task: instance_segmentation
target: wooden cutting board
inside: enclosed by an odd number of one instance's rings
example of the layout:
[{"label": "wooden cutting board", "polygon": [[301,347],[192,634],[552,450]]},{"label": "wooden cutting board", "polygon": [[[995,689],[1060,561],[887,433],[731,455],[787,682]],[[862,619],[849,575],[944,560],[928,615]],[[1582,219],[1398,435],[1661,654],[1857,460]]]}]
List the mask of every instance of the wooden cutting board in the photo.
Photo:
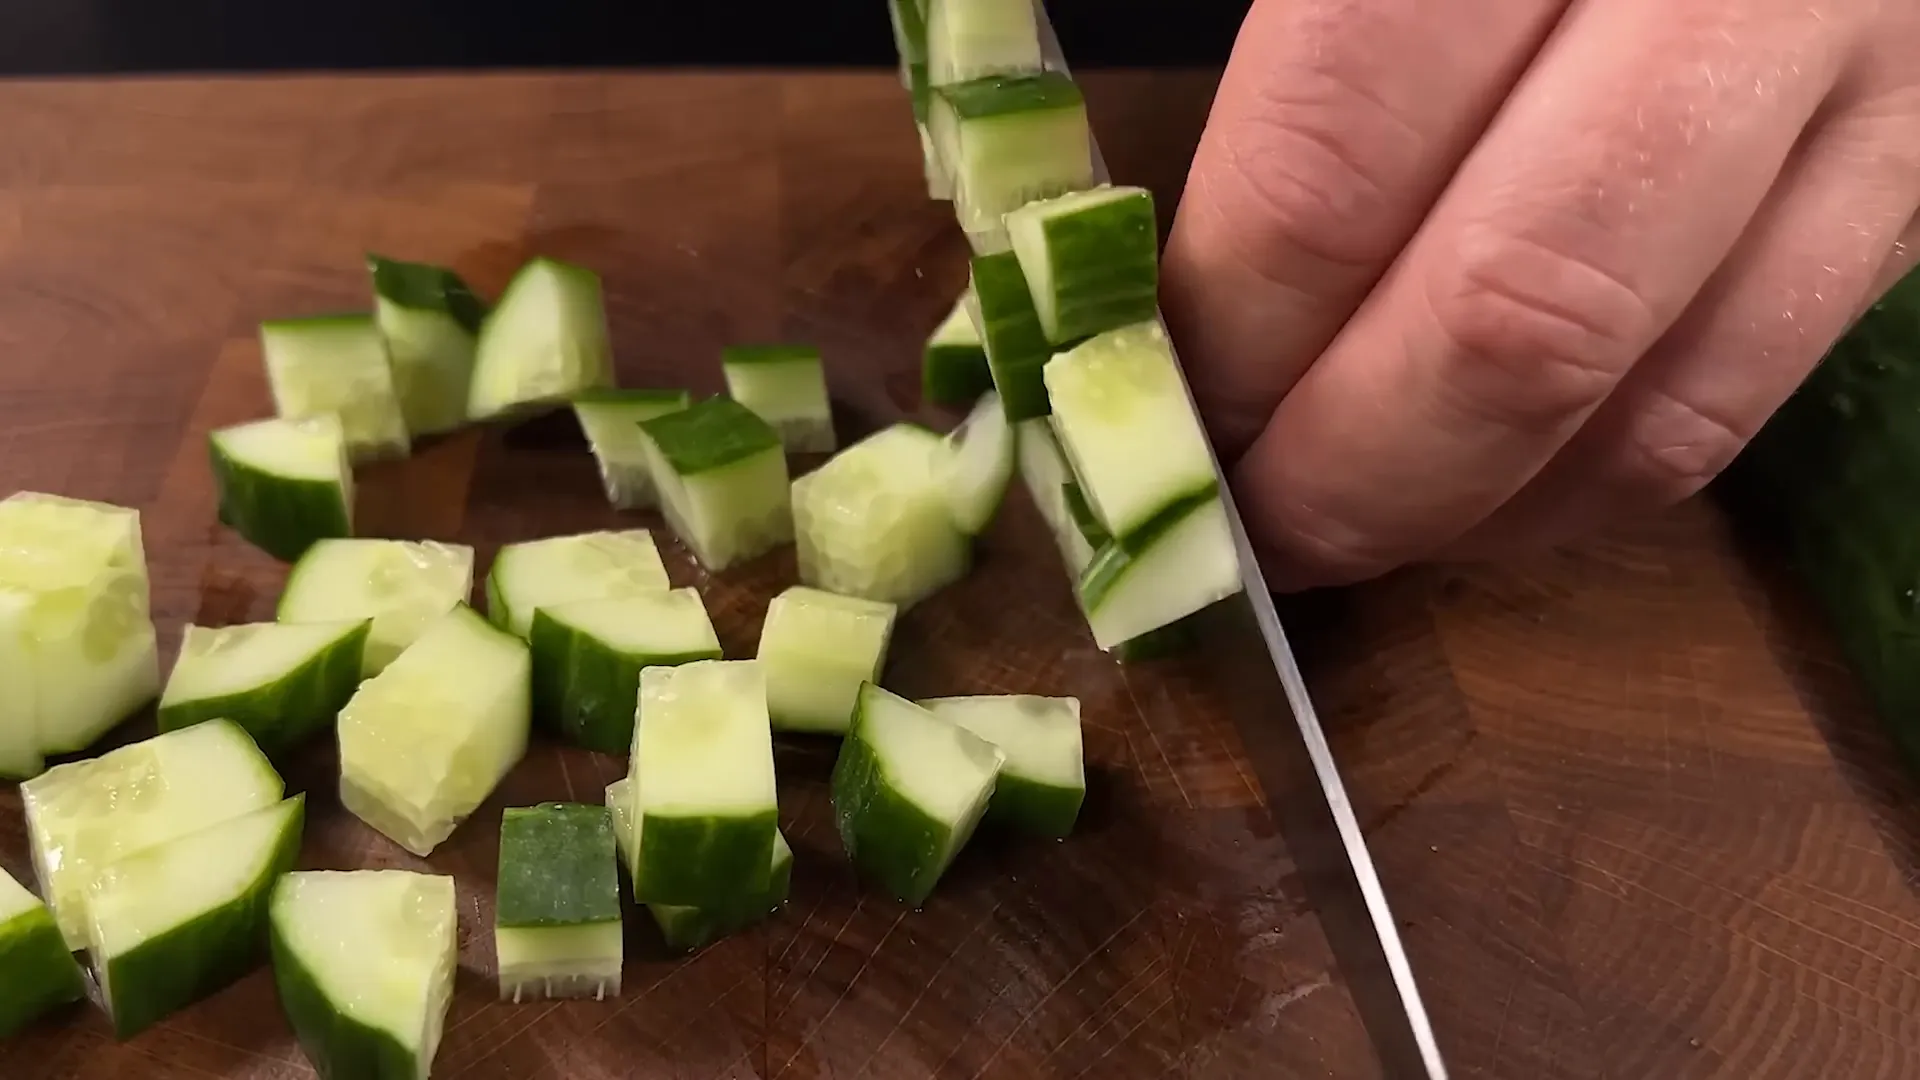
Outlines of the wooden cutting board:
[{"label": "wooden cutting board", "polygon": [[[964,249],[946,207],[926,203],[907,104],[892,75],[693,74],[0,84],[0,488],[49,490],[141,507],[165,653],[183,625],[268,619],[285,572],[215,524],[204,434],[269,411],[253,327],[262,318],[365,306],[364,251],[451,263],[490,294],[533,252],[577,260],[603,272],[623,381],[718,390],[718,348],[743,339],[806,339],[824,348],[846,438],[918,410],[916,350],[964,281]],[[1689,507],[1582,548],[1499,570],[1412,572],[1300,608],[1294,628],[1457,1076],[1624,1077],[1920,1076],[1920,904],[1911,887],[1920,821],[1914,793],[1797,596],[1703,508]],[[596,801],[622,761],[541,744],[471,821],[427,861],[411,858],[338,809],[331,752],[317,747],[289,769],[289,785],[312,792],[305,867],[427,867],[460,880],[462,969],[436,1076],[455,1078],[1209,1078],[1377,1075],[1352,1006],[1211,688],[1177,662],[1118,670],[1090,645],[1036,514],[1017,496],[986,540],[976,575],[903,618],[887,681],[910,696],[1024,690],[1083,699],[1093,787],[1082,833],[1060,845],[982,838],[922,911],[909,911],[853,880],[831,829],[826,747],[781,746],[782,819],[798,853],[792,904],[762,928],[676,961],[632,915],[625,993],[606,1003],[502,1005],[492,987],[490,909],[500,807],[568,797]],[[500,542],[645,520],[608,511],[578,434],[563,422],[455,436],[363,474],[360,513],[369,534],[468,541],[487,559]],[[310,1076],[263,971],[125,1044],[81,1007],[0,1046],[0,1076],[30,1080]],[[1195,74],[1087,75],[1091,113],[1116,176],[1174,200],[1213,82]],[[794,577],[789,553],[711,578],[672,552],[675,581],[701,586],[731,656],[750,656],[768,596]],[[28,869],[17,792],[0,788],[0,863]]]}]

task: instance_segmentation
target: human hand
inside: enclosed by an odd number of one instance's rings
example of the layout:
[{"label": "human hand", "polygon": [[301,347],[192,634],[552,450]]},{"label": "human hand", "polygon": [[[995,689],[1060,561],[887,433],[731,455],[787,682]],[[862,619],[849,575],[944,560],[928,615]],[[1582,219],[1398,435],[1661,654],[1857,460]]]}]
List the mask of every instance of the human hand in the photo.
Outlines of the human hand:
[{"label": "human hand", "polygon": [[1256,0],[1235,47],[1194,162],[1164,258],[1163,302],[1205,415],[1276,589],[1351,582],[1426,558],[1479,557],[1566,539],[1620,516],[1687,498],[1725,467],[1852,320],[1920,256],[1920,1],[1902,0],[1491,0],[1465,5],[1409,0]]}]

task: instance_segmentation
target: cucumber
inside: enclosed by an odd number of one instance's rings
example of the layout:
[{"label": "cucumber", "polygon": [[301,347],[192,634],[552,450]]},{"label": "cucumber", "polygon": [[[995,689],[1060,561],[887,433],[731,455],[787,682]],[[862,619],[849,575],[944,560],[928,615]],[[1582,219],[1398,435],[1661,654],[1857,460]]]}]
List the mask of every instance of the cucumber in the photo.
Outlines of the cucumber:
[{"label": "cucumber", "polygon": [[107,867],[95,880],[88,901],[88,948],[96,983],[116,1036],[126,1039],[239,979],[266,957],[268,900],[275,881],[293,867],[299,851],[304,815],[304,795],[297,796],[136,853]]},{"label": "cucumber", "polygon": [[347,810],[413,854],[426,857],[474,811],[525,753],[529,723],[529,660],[526,642],[494,627],[462,603],[440,617],[387,668],[364,683],[338,716],[341,803]]},{"label": "cucumber", "polygon": [[990,390],[978,401],[966,419],[944,439],[943,450],[936,469],[938,486],[945,496],[953,520],[963,533],[973,536],[983,532],[999,508],[1011,479],[1016,453],[1014,432],[1007,420],[998,395]]},{"label": "cucumber", "polygon": [[[783,834],[776,829],[766,889],[743,894],[737,901],[709,908],[655,904],[645,905],[668,947],[677,952],[691,952],[760,922],[785,903],[790,891],[793,852]],[[630,780],[622,779],[607,787],[606,796],[623,865],[629,865],[632,845]]]},{"label": "cucumber", "polygon": [[1151,527],[1136,534],[1131,544],[1113,539],[1099,550],[1078,580],[1077,593],[1098,647],[1105,650],[1174,624],[1242,590],[1242,576],[1224,505],[1217,495],[1202,496],[1159,516]]},{"label": "cucumber", "polygon": [[447,432],[464,425],[476,347],[476,337],[487,312],[485,304],[459,275],[441,266],[397,260],[370,253],[367,260],[375,301],[375,320],[386,344],[403,417],[410,433],[417,437]]},{"label": "cucumber", "polygon": [[22,780],[39,774],[45,767],[36,715],[34,662],[25,629],[30,620],[33,603],[32,594],[0,586],[0,685],[8,688],[6,694],[0,694],[0,780]]},{"label": "cucumber", "polygon": [[1038,318],[1049,342],[1060,344],[1157,318],[1158,232],[1152,195],[1144,188],[1103,186],[1032,202],[1009,212],[1005,218],[1009,240],[1027,282]]},{"label": "cucumber", "polygon": [[638,714],[628,777],[632,780],[634,849],[629,870],[636,901],[710,908],[766,886],[777,816],[773,755],[764,676],[758,662],[710,660],[641,671]]},{"label": "cucumber", "polygon": [[1005,756],[986,814],[987,820],[1003,822],[1019,830],[1057,839],[1070,835],[1084,800],[1086,786],[1079,700],[1075,698],[1026,695],[991,695],[928,699],[918,703],[938,718],[959,726],[995,745]]},{"label": "cucumber", "polygon": [[620,993],[623,944],[616,843],[610,812],[605,806],[547,803],[532,807],[508,808],[503,812],[496,897],[495,943],[501,997],[518,1003],[525,998],[593,997],[597,1000]]},{"label": "cucumber", "polygon": [[891,603],[904,609],[965,576],[971,562],[970,544],[949,513],[937,466],[945,447],[939,436],[920,426],[902,423],[888,427],[853,444],[818,469],[794,482],[792,492],[800,582],[829,592]]},{"label": "cucumber", "polygon": [[970,262],[970,286],[965,298],[970,321],[982,343],[993,385],[998,392],[1008,419],[1015,422],[1048,415],[1051,409],[1042,371],[1054,352],[1042,327],[1017,256],[1012,251],[974,256]]},{"label": "cucumber", "polygon": [[504,545],[497,554],[486,580],[487,615],[494,624],[524,639],[528,635],[537,610],[542,606],[580,600],[662,591],[671,585],[650,531],[642,530],[600,531]]},{"label": "cucumber", "polygon": [[989,76],[1031,75],[1043,70],[1043,57],[1035,5],[1029,0],[927,0],[925,14],[926,54],[929,84],[945,86]]},{"label": "cucumber", "polygon": [[[1192,615],[1106,648],[1114,658],[1124,663],[1149,660],[1184,651],[1194,640],[1198,611]],[[1087,502],[1083,490],[1076,481],[1068,480],[1063,486],[1063,498],[1068,527],[1083,539],[1075,550],[1084,553],[1074,570],[1076,578],[1092,560],[1094,553],[1106,546],[1112,539]]]},{"label": "cucumber", "polygon": [[889,15],[896,51],[903,64],[917,62],[922,63],[926,60],[927,38],[926,17],[923,9],[925,0],[888,0]]},{"label": "cucumber", "polygon": [[351,536],[353,485],[343,428],[337,415],[329,414],[300,420],[275,419],[241,424],[215,431],[209,435],[209,451],[218,494],[217,518],[254,546],[281,561],[296,561],[316,540]]},{"label": "cucumber", "polygon": [[1017,460],[1022,482],[1054,538],[1069,573],[1075,580],[1092,559],[1096,546],[1090,543],[1073,518],[1066,501],[1065,488],[1072,480],[1072,475],[1047,417],[1023,421],[1015,425]]},{"label": "cucumber", "polygon": [[429,624],[466,599],[471,591],[474,555],[472,547],[435,542],[363,539],[331,539],[316,543],[292,568],[277,608],[277,621],[284,623],[333,622],[371,619],[363,662],[363,675],[378,674],[421,635]]},{"label": "cucumber", "polygon": [[179,654],[160,699],[157,718],[159,731],[173,731],[222,717],[242,726],[269,758],[277,758],[329,727],[359,686],[370,620],[329,623],[292,624],[268,623],[209,628],[188,624],[184,629]]},{"label": "cucumber", "polygon": [[648,509],[658,507],[658,494],[646,457],[646,443],[638,425],[646,419],[687,408],[692,396],[685,390],[600,389],[587,391],[575,397],[572,408],[593,452],[609,502],[617,509]]},{"label": "cucumber", "polygon": [[986,353],[968,310],[969,287],[958,297],[949,313],[930,335],[923,350],[922,395],[926,401],[943,405],[969,405],[994,386]]},{"label": "cucumber", "polygon": [[1017,76],[992,76],[932,88],[928,124],[945,171],[952,181],[955,211],[961,228],[984,250],[1004,250],[1006,237],[1002,216],[1026,203],[1094,186],[1092,147],[1083,97],[1077,85],[1064,72],[1049,71]]},{"label": "cucumber", "polygon": [[536,613],[530,635],[533,712],[539,721],[581,747],[613,755],[626,754],[632,744],[640,675],[645,668],[721,659],[723,652],[697,589],[687,588],[545,606]]},{"label": "cucumber", "polygon": [[952,197],[952,184],[939,158],[924,116],[925,95],[916,96],[919,106],[916,116],[916,127],[920,142],[923,166],[923,172],[929,198],[936,201],[950,201]]},{"label": "cucumber", "polygon": [[93,759],[59,765],[20,787],[36,874],[69,948],[76,950],[86,947],[89,897],[94,883],[107,868],[127,857],[279,802],[283,796],[283,781],[242,728],[222,718],[124,746]]},{"label": "cucumber", "polygon": [[752,410],[728,397],[716,396],[684,409],[642,422],[650,470],[660,491],[664,518],[708,572],[715,572],[767,552],[793,539],[793,518],[788,496],[788,470],[779,433]]},{"label": "cucumber", "polygon": [[470,420],[481,421],[533,413],[563,403],[589,389],[613,385],[613,368],[601,281],[591,270],[543,256],[530,261],[517,272],[479,331],[466,410]]},{"label": "cucumber", "polygon": [[85,996],[84,977],[49,910],[40,900],[0,866],[0,974],[0,1038],[11,1036],[61,1005],[77,1001]]},{"label": "cucumber", "polygon": [[960,727],[941,720],[920,706],[869,683],[861,687],[851,728],[836,760],[831,787],[837,830],[856,869],[879,884],[899,901],[919,908],[972,835],[991,798],[1005,755],[996,746]]},{"label": "cucumber", "polygon": [[426,1080],[441,1039],[453,991],[458,947],[456,892],[453,878],[395,870],[365,870],[352,872],[306,871],[285,874],[274,888],[269,907],[270,943],[275,984],[283,1009],[304,1052],[322,1080]]},{"label": "cucumber", "polygon": [[879,680],[898,608],[890,603],[843,596],[803,586],[792,586],[771,600],[763,625],[757,656],[766,680],[768,710],[775,730],[843,734],[850,724],[860,685]]},{"label": "cucumber", "polygon": [[722,368],[729,396],[767,421],[779,434],[787,451],[806,453],[832,452],[836,445],[831,407],[820,354],[815,347],[794,345],[731,346],[722,351]]},{"label": "cucumber", "polygon": [[341,422],[348,455],[354,463],[408,456],[411,442],[395,384],[385,342],[372,314],[325,315],[263,322],[259,329],[263,360],[277,416],[290,421],[336,414]]}]

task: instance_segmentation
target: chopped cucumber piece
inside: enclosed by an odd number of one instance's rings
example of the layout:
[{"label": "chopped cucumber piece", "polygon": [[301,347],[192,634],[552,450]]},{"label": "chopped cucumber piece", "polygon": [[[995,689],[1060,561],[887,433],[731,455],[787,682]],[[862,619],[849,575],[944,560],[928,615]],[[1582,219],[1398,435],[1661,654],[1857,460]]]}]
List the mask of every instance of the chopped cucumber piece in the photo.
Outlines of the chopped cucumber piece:
[{"label": "chopped cucumber piece", "polygon": [[[776,829],[766,889],[743,894],[736,902],[708,908],[655,904],[645,905],[670,949],[681,952],[690,952],[760,922],[786,902],[790,889],[793,852],[783,834]],[[606,796],[623,865],[631,865],[632,838],[631,817],[631,782],[624,778],[607,787]]]},{"label": "chopped cucumber piece", "polygon": [[547,803],[532,807],[505,809],[502,820],[496,905],[495,944],[502,999],[588,997],[602,999],[620,992],[623,945],[616,840],[608,807],[580,804]]},{"label": "chopped cucumber piece", "polygon": [[728,397],[716,395],[686,409],[642,422],[650,470],[659,488],[665,519],[706,570],[713,573],[767,552],[793,539],[793,518],[788,496],[788,471],[779,432],[748,407]]},{"label": "chopped cucumber piece", "polygon": [[964,576],[972,560],[968,538],[956,526],[940,486],[938,463],[945,449],[939,436],[915,424],[896,424],[853,444],[820,468],[794,482],[792,492],[800,580],[807,585],[843,595],[888,602],[905,609]]},{"label": "chopped cucumber piece", "polygon": [[218,491],[218,519],[260,550],[283,561],[297,560],[316,540],[351,536],[353,485],[343,428],[337,415],[330,414],[298,420],[276,419],[247,423],[215,431],[209,437],[211,461]]},{"label": "chopped cucumber piece", "polygon": [[1237,594],[1242,587],[1241,570],[1223,503],[1217,495],[1208,495],[1160,516],[1152,527],[1137,534],[1131,544],[1115,540],[1102,547],[1080,577],[1077,593],[1100,648],[1111,649],[1140,636],[1171,626],[1218,601]]},{"label": "chopped cucumber piece", "polygon": [[375,320],[387,345],[396,391],[408,430],[416,437],[451,431],[465,422],[478,331],[487,313],[485,304],[459,275],[444,267],[396,260],[370,253],[367,258],[375,300]]},{"label": "chopped cucumber piece", "polygon": [[456,830],[525,753],[529,723],[529,658],[526,643],[494,627],[462,603],[440,617],[386,669],[363,684],[337,718],[341,765],[340,798],[345,808],[413,854],[424,857]]},{"label": "chopped cucumber piece", "polygon": [[777,817],[774,765],[764,676],[758,662],[713,660],[642,670],[629,777],[632,781],[634,850],[629,872],[638,902],[714,907],[765,887]]},{"label": "chopped cucumber piece", "polygon": [[937,469],[937,480],[956,524],[969,536],[983,532],[999,508],[1011,479],[1016,452],[1014,432],[1007,420],[998,395],[990,391],[979,400],[963,423],[946,437]]},{"label": "chopped cucumber piece", "polygon": [[1091,143],[1084,101],[1077,85],[1064,72],[1050,71],[1020,76],[992,76],[933,88],[929,111],[929,127],[942,162],[952,182],[954,207],[962,229],[990,251],[1005,247],[1004,215],[1028,202],[1091,187],[1094,182]]},{"label": "chopped cucumber piece", "polygon": [[926,52],[929,83],[934,86],[944,86],[990,76],[1039,74],[1044,65],[1035,6],[1031,0],[927,0],[925,16]]},{"label": "chopped cucumber piece", "polygon": [[600,278],[585,268],[545,257],[532,259],[518,271],[479,331],[467,408],[468,418],[478,421],[534,411],[562,403],[586,390],[613,384],[612,360]]},{"label": "chopped cucumber piece", "polygon": [[956,724],[998,747],[1005,757],[987,811],[987,818],[1044,836],[1062,838],[1070,834],[1083,802],[1086,788],[1079,699],[1069,697],[1046,697],[1031,695],[992,695],[927,699],[919,703],[941,719]]},{"label": "chopped cucumber piece", "polygon": [[723,351],[722,365],[729,396],[767,421],[780,435],[783,445],[792,452],[831,452],[836,445],[830,401],[819,351],[811,346],[773,345],[765,346],[732,346]]},{"label": "chopped cucumber piece", "polygon": [[333,622],[371,619],[362,672],[369,676],[381,672],[433,622],[469,596],[472,586],[474,550],[466,545],[374,539],[336,539],[318,542],[292,567],[278,606],[277,621],[284,623]]},{"label": "chopped cucumber piece", "polygon": [[1153,198],[1144,188],[1103,186],[1030,203],[1009,212],[1005,219],[1010,241],[1028,285],[1042,327],[1050,343],[1061,344],[1128,325],[1151,323],[1157,315],[1158,235]]},{"label": "chopped cucumber piece", "polygon": [[492,623],[525,639],[528,635],[537,610],[543,606],[573,601],[660,591],[670,588],[670,581],[650,531],[644,530],[593,532],[504,545],[495,557],[486,582],[487,614]]},{"label": "chopped cucumber piece", "polygon": [[164,733],[222,717],[241,725],[270,758],[279,756],[330,726],[360,684],[370,620],[302,624],[264,623],[214,628],[186,625],[177,659],[158,705],[158,729]]},{"label": "chopped cucumber piece", "polygon": [[638,390],[598,389],[576,396],[572,407],[595,457],[610,504],[619,509],[648,509],[658,506],[658,494],[647,460],[645,439],[638,426],[642,421],[688,407],[692,396],[685,390]]},{"label": "chopped cucumber piece", "polygon": [[952,184],[940,160],[924,118],[924,94],[916,99],[922,105],[916,116],[916,126],[921,146],[924,176],[929,198],[938,201],[950,201],[952,197]]},{"label": "chopped cucumber piece", "polygon": [[[1067,526],[1080,540],[1075,550],[1082,553],[1073,569],[1076,580],[1093,558],[1094,553],[1108,545],[1113,539],[1085,499],[1084,491],[1076,481],[1068,480],[1062,487]],[[1107,652],[1123,663],[1149,660],[1183,651],[1194,639],[1196,614],[1106,648]]]},{"label": "chopped cucumber piece", "polygon": [[88,901],[88,947],[97,985],[117,1037],[127,1038],[234,982],[264,959],[267,939],[267,904],[274,882],[293,867],[299,851],[304,815],[304,795],[297,796],[147,849],[110,865],[95,879]]},{"label": "chopped cucumber piece", "polygon": [[0,974],[0,1038],[9,1037],[57,1007],[85,997],[84,977],[49,910],[40,900],[0,866]]},{"label": "chopped cucumber piece", "polygon": [[530,635],[533,705],[536,718],[582,747],[613,755],[626,754],[632,745],[640,675],[645,668],[721,659],[722,649],[697,589],[685,588],[543,606],[534,618]]},{"label": "chopped cucumber piece", "polygon": [[980,335],[968,311],[970,287],[957,298],[950,312],[929,337],[923,352],[922,393],[926,401],[946,405],[970,404],[994,385]]},{"label": "chopped cucumber piece", "polygon": [[1068,519],[1094,551],[1105,546],[1112,538],[1086,498],[1084,488],[1075,480],[1069,479],[1062,486],[1062,502]]},{"label": "chopped cucumber piece", "polygon": [[1048,418],[1040,417],[1015,424],[1018,462],[1023,483],[1054,538],[1070,575],[1076,579],[1091,560],[1096,549],[1076,525],[1066,501],[1065,487],[1072,482],[1072,475]]},{"label": "chopped cucumber piece", "polygon": [[851,730],[843,743],[832,776],[832,795],[838,832],[855,867],[881,885],[899,901],[916,906],[923,904],[953,859],[970,839],[990,800],[1005,754],[991,743],[954,724],[940,720],[926,709],[870,683],[861,688]]},{"label": "chopped cucumber piece", "polygon": [[771,600],[762,630],[757,656],[766,677],[768,711],[775,730],[844,734],[850,724],[860,685],[879,680],[898,608],[891,603],[837,595],[804,586],[792,586]]},{"label": "chopped cucumber piece", "polygon": [[453,991],[458,945],[456,890],[453,878],[395,870],[365,870],[349,872],[311,871],[288,873],[275,885],[270,904],[270,941],[275,982],[283,1009],[307,1057],[322,1080],[426,1080],[440,1042]]},{"label": "chopped cucumber piece", "polygon": [[241,726],[222,718],[131,744],[92,759],[61,765],[20,786],[36,873],[69,947],[77,950],[86,946],[90,889],[108,867],[134,854],[277,803],[283,798],[283,781]]},{"label": "chopped cucumber piece", "polygon": [[1008,419],[1016,422],[1046,415],[1051,411],[1042,369],[1054,353],[1042,328],[1017,257],[1011,251],[973,257],[970,264],[970,286],[965,298],[970,321],[982,342],[993,385],[1000,394]]},{"label": "chopped cucumber piece", "polygon": [[928,41],[924,0],[888,0],[890,21],[897,53],[902,63],[925,62]]},{"label": "chopped cucumber piece", "polygon": [[277,415],[283,419],[303,419],[336,414],[341,422],[348,454],[354,462],[408,455],[411,441],[397,393],[386,345],[373,316],[366,314],[340,314],[264,322],[259,329],[263,359]]}]

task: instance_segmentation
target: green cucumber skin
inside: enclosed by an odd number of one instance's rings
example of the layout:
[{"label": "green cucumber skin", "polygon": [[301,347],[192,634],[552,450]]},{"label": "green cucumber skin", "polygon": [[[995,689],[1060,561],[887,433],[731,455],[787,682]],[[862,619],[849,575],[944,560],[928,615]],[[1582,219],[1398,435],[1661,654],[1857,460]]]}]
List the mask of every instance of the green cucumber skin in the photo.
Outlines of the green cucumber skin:
[{"label": "green cucumber skin", "polygon": [[84,977],[49,910],[43,905],[11,921],[0,939],[0,1025],[0,1038],[11,1036],[61,1005],[81,1000],[85,995]]},{"label": "green cucumber skin", "polygon": [[983,819],[1016,831],[1053,839],[1064,839],[1072,833],[1084,801],[1084,789],[1046,784],[1003,772],[998,778]]},{"label": "green cucumber skin", "polygon": [[298,954],[275,927],[269,932],[274,982],[283,1010],[304,1053],[322,1080],[417,1080],[420,1073],[415,1054],[387,1032],[352,1019],[334,1008],[316,978],[299,959]]},{"label": "green cucumber skin", "polygon": [[[1199,612],[1168,625],[1120,643],[1107,652],[1121,663],[1144,662],[1180,654],[1190,647],[1196,638],[1195,629]],[[1093,511],[1077,481],[1069,480],[1063,486],[1063,505],[1090,550],[1098,554],[1112,539]]]},{"label": "green cucumber skin", "polygon": [[927,900],[945,869],[938,860],[947,833],[946,827],[894,793],[884,782],[881,765],[864,740],[858,736],[857,728],[843,741],[830,781],[837,831],[853,865],[900,902],[917,908]]},{"label": "green cucumber skin", "polygon": [[685,408],[641,422],[641,426],[676,475],[684,478],[724,467],[783,445],[778,431],[760,416],[730,397],[718,394]]},{"label": "green cucumber skin", "polygon": [[1008,421],[1012,424],[1052,413],[1042,374],[1043,367],[1056,351],[1043,330],[1016,255],[1011,250],[975,256],[970,260],[970,277],[973,292],[972,307],[995,389],[999,392]]},{"label": "green cucumber skin", "polygon": [[483,589],[486,605],[485,618],[494,626],[503,632],[510,633],[514,622],[513,614],[497,579],[501,564],[497,554],[484,581]]},{"label": "green cucumber skin", "polygon": [[531,807],[506,809],[502,814],[495,926],[509,928],[569,926],[620,921],[618,857],[611,815],[606,806],[571,803],[546,803]]},{"label": "green cucumber skin", "polygon": [[226,457],[210,435],[209,454],[218,492],[217,519],[259,550],[280,561],[292,564],[318,539],[351,537],[351,512],[340,486],[322,481],[292,480],[265,475]]},{"label": "green cucumber skin", "polygon": [[398,260],[370,252],[366,257],[375,295],[400,307],[414,311],[443,313],[470,335],[476,335],[488,311],[487,305],[456,272],[438,265]]},{"label": "green cucumber skin", "polygon": [[1054,218],[1043,225],[1051,265],[1056,325],[1048,338],[1055,343],[1072,342],[1105,331],[1153,319],[1157,314],[1158,266],[1158,227],[1151,195],[1143,191],[1136,196],[1102,204]]},{"label": "green cucumber skin", "polygon": [[720,649],[657,657],[622,654],[548,616],[544,609],[536,610],[529,633],[531,656],[531,683],[535,722],[584,748],[611,755],[625,755],[632,745],[640,670],[652,666],[675,666],[693,661],[724,658]]},{"label": "green cucumber skin", "polygon": [[633,883],[634,898],[640,903],[700,907],[719,907],[738,900],[742,894],[762,890],[768,880],[777,824],[777,811],[770,809],[753,815],[724,817],[645,815],[641,824]]},{"label": "green cucumber skin", "polygon": [[[243,728],[270,759],[281,760],[290,751],[331,725],[360,685],[365,652],[372,620],[368,619],[298,669],[285,680],[281,694],[265,702],[245,693],[160,706],[157,712],[157,731],[174,731],[214,719],[228,719]],[[318,703],[312,712],[297,711],[291,703],[310,701]]]},{"label": "green cucumber skin", "polygon": [[1081,576],[1077,589],[1081,602],[1089,609],[1100,606],[1109,591],[1123,580],[1137,558],[1151,550],[1157,541],[1197,510],[1217,498],[1216,484],[1170,503],[1141,526],[1123,538],[1111,539],[1099,549]]},{"label": "green cucumber skin", "polygon": [[711,908],[701,908],[666,905],[648,905],[648,910],[669,949],[681,953],[692,952],[762,922],[786,902],[789,896],[793,861],[789,852],[788,858],[774,862],[765,890],[742,902]]},{"label": "green cucumber skin", "polygon": [[941,405],[960,406],[970,405],[995,384],[984,347],[976,345],[928,344],[923,354],[922,377],[922,396],[928,402]]},{"label": "green cucumber skin", "polygon": [[271,871],[243,896],[182,926],[147,941],[109,962],[107,982],[112,989],[111,1012],[116,1038],[128,1039],[185,1007],[223,989],[255,968],[266,957],[269,900],[280,876],[292,870],[299,854],[304,829],[305,795],[299,793],[288,800],[295,803],[271,858]]}]

